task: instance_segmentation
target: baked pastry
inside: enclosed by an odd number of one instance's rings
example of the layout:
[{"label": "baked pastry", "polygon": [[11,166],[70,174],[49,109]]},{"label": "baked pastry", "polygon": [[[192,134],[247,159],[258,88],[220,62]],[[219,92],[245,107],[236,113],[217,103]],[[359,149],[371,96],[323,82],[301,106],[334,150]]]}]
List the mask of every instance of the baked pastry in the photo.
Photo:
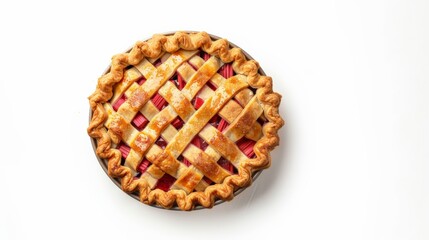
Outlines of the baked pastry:
[{"label": "baked pastry", "polygon": [[193,33],[177,32],[171,35],[154,35],[149,41],[140,41],[128,52],[114,56],[109,71],[99,79],[96,90],[89,98],[92,114],[87,133],[96,141],[96,154],[107,161],[108,173],[111,177],[119,179],[123,190],[128,193],[136,193],[142,202],[161,206],[165,208],[177,207],[183,210],[192,210],[197,204],[210,209],[217,199],[231,200],[236,190],[250,185],[253,173],[270,165],[270,152],[279,142],[277,131],[284,123],[278,112],[281,96],[273,92],[271,77],[260,75],[258,62],[248,59],[239,48],[230,48],[227,39],[214,40],[205,32]]}]

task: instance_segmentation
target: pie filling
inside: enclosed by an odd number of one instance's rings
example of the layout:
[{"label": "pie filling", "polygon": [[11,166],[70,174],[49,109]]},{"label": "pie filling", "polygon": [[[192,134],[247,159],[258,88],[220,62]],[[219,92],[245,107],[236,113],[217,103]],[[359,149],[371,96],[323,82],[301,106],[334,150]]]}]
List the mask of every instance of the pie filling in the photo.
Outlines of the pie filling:
[{"label": "pie filling", "polygon": [[[253,148],[256,142],[243,136],[242,138],[235,142],[240,151],[249,158],[256,158]],[[160,189],[167,192],[173,185],[178,180],[165,172],[157,181],[154,188]],[[151,122],[139,111],[131,121],[132,126],[140,132]],[[228,121],[223,118],[218,114],[212,117],[208,123],[217,129],[218,131],[223,132],[229,125]],[[168,101],[162,97],[160,93],[156,92],[150,100],[156,108],[160,111],[169,105]],[[147,171],[152,164],[149,160],[144,157],[140,164],[137,165],[135,179],[139,178],[143,174]],[[231,174],[237,174],[238,171],[231,162],[222,157],[216,163]],[[121,164],[124,165],[127,157],[130,153],[131,148],[125,142],[121,141],[116,147],[121,153],[122,159]],[[169,81],[174,84],[177,89],[181,90],[185,87],[186,83],[181,75],[176,71]],[[218,74],[227,79],[235,75],[231,64],[225,64],[218,70]],[[209,145],[197,134],[192,140],[190,144],[204,151]],[[204,104],[204,99],[197,94],[190,102],[196,111]],[[121,105],[125,103],[127,98],[123,93],[112,105],[113,111],[118,111]],[[170,123],[175,129],[180,130],[186,123],[178,116]],[[161,149],[165,149],[169,143],[161,136],[155,142]],[[188,167],[192,166],[192,162],[181,155],[176,159]],[[210,59],[211,55],[201,51],[199,55],[205,62]],[[218,87],[210,79],[206,84],[211,90],[215,91]],[[214,184],[212,180],[205,176],[201,179],[209,185]],[[152,64],[156,67],[160,66],[163,62],[162,57]],[[147,81],[143,76],[135,82],[141,85]],[[257,121],[261,126],[266,122],[266,121],[261,115]],[[192,66],[195,70],[199,70],[192,62],[188,60],[188,64]],[[250,88],[253,92],[255,91]]]}]

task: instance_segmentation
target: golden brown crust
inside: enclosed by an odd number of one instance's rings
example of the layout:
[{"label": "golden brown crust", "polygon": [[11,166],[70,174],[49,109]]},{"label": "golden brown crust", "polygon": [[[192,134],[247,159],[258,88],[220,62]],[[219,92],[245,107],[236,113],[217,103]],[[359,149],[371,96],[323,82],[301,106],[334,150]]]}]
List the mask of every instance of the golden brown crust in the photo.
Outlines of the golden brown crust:
[{"label": "golden brown crust", "polygon": [[[278,112],[281,96],[272,90],[272,78],[258,74],[259,66],[255,60],[248,60],[238,47],[230,49],[228,41],[224,39],[213,41],[206,32],[192,33],[177,32],[173,35],[166,36],[157,34],[146,42],[138,41],[129,53],[118,54],[113,57],[110,72],[99,78],[97,88],[89,98],[92,114],[92,118],[87,130],[89,135],[97,141],[96,155],[108,160],[108,174],[113,177],[121,179],[122,189],[127,192],[139,192],[141,201],[148,204],[156,204],[169,209],[175,204],[182,210],[192,210],[198,204],[208,208],[212,207],[216,199],[229,200],[233,198],[233,191],[238,188],[247,187],[251,182],[252,171],[270,167],[271,160],[269,152],[279,144],[278,130],[284,123]],[[227,176],[222,183],[209,186],[202,192],[192,192],[188,194],[182,190],[172,190],[165,192],[159,189],[151,190],[148,182],[141,178],[134,181],[132,172],[129,168],[121,165],[121,156],[120,151],[111,147],[112,139],[103,125],[108,117],[103,105],[113,97],[113,85],[123,78],[125,68],[130,65],[136,65],[141,62],[143,58],[156,58],[163,52],[173,53],[181,49],[188,50],[196,50],[200,48],[207,53],[218,57],[225,63],[232,63],[235,73],[247,76],[247,81],[250,86],[257,89],[256,96],[264,111],[264,115],[268,121],[262,128],[263,136],[257,142],[254,147],[256,158],[241,162],[238,168],[238,174]],[[113,135],[122,135],[119,130]],[[166,168],[176,168],[177,166],[166,166]],[[140,99],[134,99],[140,103]]]}]

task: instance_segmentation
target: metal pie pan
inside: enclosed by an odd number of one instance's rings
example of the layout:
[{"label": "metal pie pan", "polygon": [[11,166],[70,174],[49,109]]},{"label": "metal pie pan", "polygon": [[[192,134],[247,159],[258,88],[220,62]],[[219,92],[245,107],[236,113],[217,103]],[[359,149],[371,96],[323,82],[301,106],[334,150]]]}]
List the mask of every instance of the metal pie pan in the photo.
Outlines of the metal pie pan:
[{"label": "metal pie pan", "polygon": [[[116,186],[122,190],[119,178],[114,178],[108,175],[107,160],[100,158],[96,153],[96,148],[97,146],[96,139],[90,137],[95,156],[99,163],[106,174],[112,181]],[[161,206],[157,205],[148,205],[153,207],[168,210],[182,210],[175,205],[172,208],[166,209]],[[263,170],[257,170],[252,175],[252,181],[254,181],[259,177]],[[135,193],[125,193],[133,198],[140,202],[139,196]],[[234,191],[234,197],[238,195],[246,189],[246,188],[239,188]],[[246,52],[242,48],[242,52],[243,52],[247,59],[252,60],[254,59]],[[225,202],[225,200],[217,199],[213,205],[217,205]],[[196,205],[193,210],[208,209],[200,205]],[[212,40],[223,39],[215,35],[209,34]],[[110,65],[109,65],[102,75],[107,74],[110,70]],[[176,31],[163,33],[163,35],[173,35]],[[265,76],[265,73],[260,66],[259,71],[260,74]],[[89,113],[89,121],[91,121],[92,115],[92,111],[90,108]],[[229,43],[230,46],[240,48],[240,47],[230,42]],[[182,32],[192,33],[199,32],[197,31],[184,31]],[[126,52],[130,52],[132,48],[131,46]],[[146,38],[145,42],[151,38]]]}]

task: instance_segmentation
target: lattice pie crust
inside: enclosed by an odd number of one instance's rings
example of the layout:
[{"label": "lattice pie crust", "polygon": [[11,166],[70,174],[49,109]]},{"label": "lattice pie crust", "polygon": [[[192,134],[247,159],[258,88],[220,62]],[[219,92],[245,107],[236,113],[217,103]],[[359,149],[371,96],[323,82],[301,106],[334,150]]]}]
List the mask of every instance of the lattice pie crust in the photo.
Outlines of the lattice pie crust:
[{"label": "lattice pie crust", "polygon": [[259,66],[255,60],[248,60],[239,48],[230,49],[228,41],[224,39],[214,41],[206,32],[192,33],[177,32],[173,35],[154,35],[149,41],[137,42],[130,52],[113,56],[110,72],[99,78],[97,88],[89,98],[92,114],[88,134],[97,141],[96,154],[107,161],[109,176],[120,179],[122,189],[129,193],[137,193],[142,202],[169,208],[176,206],[183,210],[192,210],[197,204],[210,209],[217,199],[232,200],[235,190],[250,185],[253,171],[269,167],[271,160],[269,152],[280,142],[276,131],[284,124],[278,112],[281,96],[272,90],[272,78],[258,74]]}]

